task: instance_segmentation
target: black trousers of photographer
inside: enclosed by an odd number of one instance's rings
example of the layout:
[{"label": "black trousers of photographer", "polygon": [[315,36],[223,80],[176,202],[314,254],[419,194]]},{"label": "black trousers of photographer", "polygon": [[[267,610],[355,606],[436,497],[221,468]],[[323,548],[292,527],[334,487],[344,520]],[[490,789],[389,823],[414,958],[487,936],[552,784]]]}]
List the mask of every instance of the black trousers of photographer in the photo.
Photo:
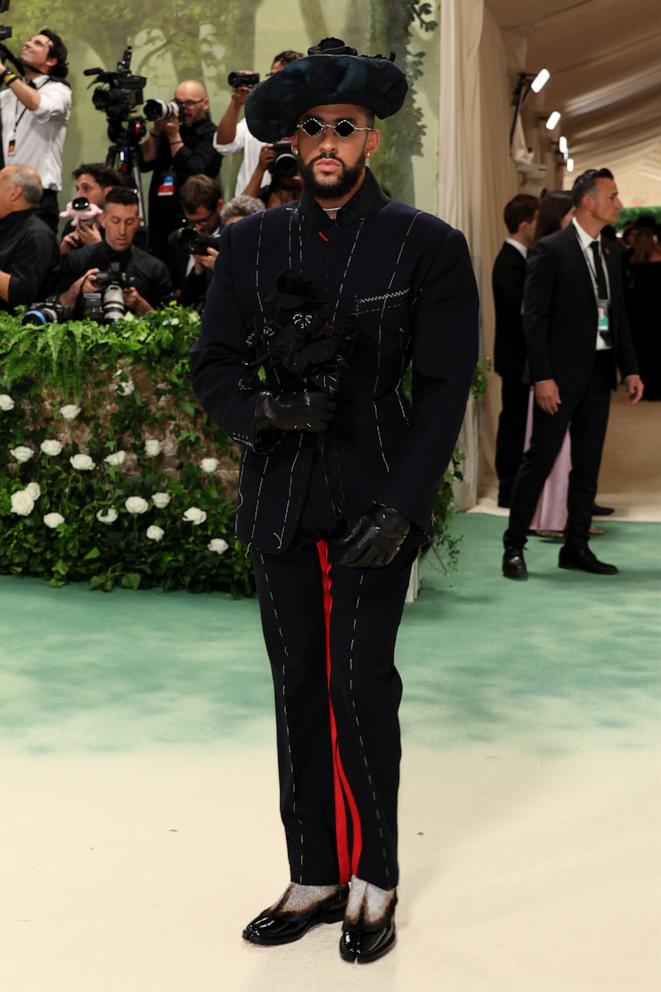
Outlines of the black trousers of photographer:
[{"label": "black trousers of photographer", "polygon": [[398,712],[403,687],[394,663],[394,649],[416,547],[404,545],[391,564],[382,569],[351,569],[338,564],[344,550],[335,541],[344,528],[335,515],[321,474],[315,470],[295,542],[285,551],[273,555],[252,549],[263,629],[274,682],[280,790],[280,810],[285,829],[292,881],[304,884],[330,884],[347,881],[352,874],[387,890],[398,884],[397,841],[397,799],[401,751]]}]

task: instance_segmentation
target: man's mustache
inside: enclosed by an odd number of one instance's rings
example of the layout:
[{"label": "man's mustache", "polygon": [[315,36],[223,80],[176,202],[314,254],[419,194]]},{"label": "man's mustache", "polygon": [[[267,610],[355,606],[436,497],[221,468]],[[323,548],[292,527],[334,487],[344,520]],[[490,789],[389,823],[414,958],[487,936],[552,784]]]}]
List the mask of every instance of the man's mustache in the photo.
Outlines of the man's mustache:
[{"label": "man's mustache", "polygon": [[322,160],[334,160],[340,163],[340,164],[344,164],[338,155],[333,153],[319,154],[311,163],[313,165]]}]

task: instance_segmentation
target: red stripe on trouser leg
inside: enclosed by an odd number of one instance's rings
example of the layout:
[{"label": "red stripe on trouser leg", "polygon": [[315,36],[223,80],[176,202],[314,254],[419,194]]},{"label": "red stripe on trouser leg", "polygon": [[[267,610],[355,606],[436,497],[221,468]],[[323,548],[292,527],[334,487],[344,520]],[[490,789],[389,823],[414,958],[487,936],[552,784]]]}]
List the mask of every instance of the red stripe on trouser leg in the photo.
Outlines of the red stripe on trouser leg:
[{"label": "red stripe on trouser leg", "polygon": [[[343,767],[337,737],[337,726],[330,691],[332,666],[331,647],[331,629],[330,624],[333,602],[327,541],[318,541],[317,546],[322,573],[323,602],[325,633],[326,669],[328,685],[331,737],[333,760],[336,834],[340,878],[340,882],[349,881],[350,873],[356,874],[362,848],[362,828],[358,808]],[[351,814],[353,838],[351,860],[349,858],[345,797]]]}]

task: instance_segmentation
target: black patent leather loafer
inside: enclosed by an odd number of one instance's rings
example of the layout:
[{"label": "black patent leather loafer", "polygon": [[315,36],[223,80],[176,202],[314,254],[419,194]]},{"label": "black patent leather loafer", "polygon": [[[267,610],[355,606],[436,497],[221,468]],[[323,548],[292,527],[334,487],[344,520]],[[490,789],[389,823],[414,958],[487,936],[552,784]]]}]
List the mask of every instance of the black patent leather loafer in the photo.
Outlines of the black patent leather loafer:
[{"label": "black patent leather loafer", "polygon": [[522,546],[506,545],[502,561],[502,572],[505,577],[516,579],[526,579],[528,575],[527,569]]},{"label": "black patent leather loafer", "polygon": [[308,910],[296,912],[281,911],[276,907],[264,910],[243,929],[242,938],[255,945],[272,946],[293,942],[303,937],[312,927],[324,923],[336,923],[343,919],[349,892],[349,885],[340,885],[335,894],[317,903]]},{"label": "black patent leather loafer", "polygon": [[346,962],[363,964],[372,962],[383,956],[393,948],[396,942],[396,928],[394,916],[394,904],[392,908],[382,920],[374,924],[359,923],[355,924],[344,922],[339,947],[340,955]]},{"label": "black patent leather loafer", "polygon": [[560,549],[558,563],[559,567],[564,569],[579,570],[594,574],[609,575],[619,574],[617,566],[600,561],[589,548],[570,548],[564,546]]}]

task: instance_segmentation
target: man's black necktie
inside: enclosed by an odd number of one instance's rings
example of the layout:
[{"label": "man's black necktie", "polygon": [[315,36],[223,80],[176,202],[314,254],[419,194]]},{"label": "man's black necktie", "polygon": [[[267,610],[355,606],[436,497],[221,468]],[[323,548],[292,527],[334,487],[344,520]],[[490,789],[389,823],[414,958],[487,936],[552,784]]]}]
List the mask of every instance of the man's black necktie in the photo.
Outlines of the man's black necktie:
[{"label": "man's black necktie", "polygon": [[594,262],[598,297],[603,300],[608,299],[608,289],[605,272],[601,258],[600,249],[600,245],[598,240],[594,240],[589,244],[592,250]]},{"label": "man's black necktie", "polygon": [[[608,286],[599,248],[599,240],[594,240],[590,244],[593,254],[595,269],[597,288],[597,294],[600,300],[608,301]],[[600,330],[599,334],[606,346],[612,347],[612,335],[610,331]]]}]

